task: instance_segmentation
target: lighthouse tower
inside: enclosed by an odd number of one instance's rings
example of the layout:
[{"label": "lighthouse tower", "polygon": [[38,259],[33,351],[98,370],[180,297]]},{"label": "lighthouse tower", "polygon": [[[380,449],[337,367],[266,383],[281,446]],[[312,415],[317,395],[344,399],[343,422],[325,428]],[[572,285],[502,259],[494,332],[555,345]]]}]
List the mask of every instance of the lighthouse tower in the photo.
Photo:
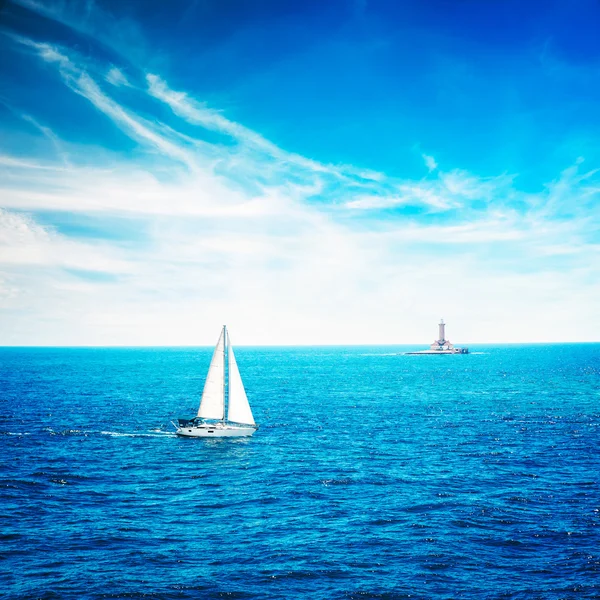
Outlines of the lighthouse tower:
[{"label": "lighthouse tower", "polygon": [[442,318],[439,324],[439,334],[438,343],[443,343],[445,340],[445,324]]},{"label": "lighthouse tower", "polygon": [[438,325],[438,339],[431,344],[428,350],[424,350],[413,352],[408,352],[405,354],[430,355],[466,354],[470,353],[468,347],[455,347],[450,341],[446,339],[445,330],[445,323],[443,319],[441,319]]},{"label": "lighthouse tower", "polygon": [[442,318],[438,326],[439,328],[438,335],[440,337],[431,344],[430,350],[442,351],[440,350],[449,351],[454,349],[453,344],[445,338],[445,324]]}]

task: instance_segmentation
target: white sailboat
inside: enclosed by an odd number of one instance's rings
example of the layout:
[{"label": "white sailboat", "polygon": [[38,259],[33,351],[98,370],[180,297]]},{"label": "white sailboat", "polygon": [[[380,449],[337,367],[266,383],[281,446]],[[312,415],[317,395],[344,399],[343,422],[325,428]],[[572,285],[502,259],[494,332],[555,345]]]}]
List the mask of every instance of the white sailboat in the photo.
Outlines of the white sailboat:
[{"label": "white sailboat", "polygon": [[224,326],[214,351],[205,383],[197,416],[191,420],[179,419],[176,433],[181,436],[198,437],[232,437],[251,436],[258,427],[255,423],[230,341],[226,326]]}]

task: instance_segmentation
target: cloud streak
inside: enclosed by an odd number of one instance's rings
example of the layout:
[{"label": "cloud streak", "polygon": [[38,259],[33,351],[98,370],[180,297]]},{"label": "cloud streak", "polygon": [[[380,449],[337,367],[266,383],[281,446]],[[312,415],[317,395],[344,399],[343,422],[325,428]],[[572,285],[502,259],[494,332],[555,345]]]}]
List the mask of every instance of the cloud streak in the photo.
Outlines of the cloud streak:
[{"label": "cloud streak", "polygon": [[358,178],[368,180],[377,181],[382,178],[382,174],[366,170],[357,169],[347,166],[326,165],[293,153],[285,152],[274,144],[255,132],[237,123],[227,119],[218,111],[211,109],[191,98],[188,94],[170,89],[165,81],[155,74],[146,74],[149,95],[167,104],[176,115],[193,124],[228,135],[238,143],[263,152],[283,163],[303,168],[310,172],[317,174],[331,175],[341,179]]},{"label": "cloud streak", "polygon": [[105,77],[106,81],[110,83],[115,86],[126,86],[131,87],[131,85],[127,78],[121,70],[114,66],[110,68]]},{"label": "cloud streak", "polygon": [[[98,119],[112,124],[137,146],[126,158],[107,149],[96,155],[94,150],[62,139],[36,116],[25,113],[25,118],[55,151],[56,162],[1,148],[0,283],[4,343],[209,343],[215,322],[229,322],[239,333],[240,343],[408,342],[422,340],[424,325],[441,312],[459,325],[466,341],[477,341],[479,325],[519,314],[525,330],[498,332],[497,341],[539,340],[543,319],[552,317],[555,305],[571,313],[560,334],[584,339],[593,311],[568,297],[571,288],[590,298],[598,292],[599,216],[595,210],[600,192],[597,171],[577,162],[536,192],[520,190],[517,176],[482,177],[463,169],[446,168],[431,155],[421,155],[429,173],[422,179],[393,177],[349,165],[332,165],[288,152],[190,94],[173,90],[156,71],[127,79],[119,66],[84,57],[62,46],[20,37],[18,43],[55,72],[65,91],[95,109]],[[115,224],[124,222],[129,234],[112,240]],[[96,237],[85,230],[94,224]],[[78,328],[69,327],[76,315]]]}]

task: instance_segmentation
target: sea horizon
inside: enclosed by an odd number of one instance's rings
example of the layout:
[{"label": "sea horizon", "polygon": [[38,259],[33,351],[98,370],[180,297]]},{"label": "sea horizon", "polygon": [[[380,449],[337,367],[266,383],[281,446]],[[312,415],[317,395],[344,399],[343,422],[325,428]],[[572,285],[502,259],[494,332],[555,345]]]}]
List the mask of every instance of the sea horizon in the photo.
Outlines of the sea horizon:
[{"label": "sea horizon", "polygon": [[[204,348],[213,347],[211,343],[205,344],[178,344],[108,345],[24,345],[19,344],[9,345],[0,345],[0,349],[20,348],[29,349],[47,348],[62,349],[92,349],[96,348],[117,349],[135,349],[154,348],[158,349],[181,348]],[[425,350],[429,347],[427,343],[369,343],[295,344],[236,344],[236,347],[245,348],[332,348],[379,347],[402,348],[414,348],[418,346]],[[468,342],[460,341],[454,345],[460,347],[465,346],[470,349],[476,347],[532,346],[589,345],[600,344],[600,340],[596,341],[563,341],[541,342]]]}]

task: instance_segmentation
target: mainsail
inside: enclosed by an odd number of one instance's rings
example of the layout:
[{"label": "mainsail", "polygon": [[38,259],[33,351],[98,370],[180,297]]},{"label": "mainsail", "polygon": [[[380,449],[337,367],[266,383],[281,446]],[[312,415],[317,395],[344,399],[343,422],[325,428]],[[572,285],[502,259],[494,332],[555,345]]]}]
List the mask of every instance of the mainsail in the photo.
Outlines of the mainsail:
[{"label": "mainsail", "polygon": [[225,413],[224,405],[225,403],[225,328],[223,328],[214,352],[210,365],[202,395],[202,397],[197,416],[206,419],[224,419]]},{"label": "mainsail", "polygon": [[256,424],[255,423],[241,378],[237,364],[229,338],[228,337],[229,347],[229,363],[228,368],[229,372],[228,405],[227,419],[231,422],[252,425]]}]

